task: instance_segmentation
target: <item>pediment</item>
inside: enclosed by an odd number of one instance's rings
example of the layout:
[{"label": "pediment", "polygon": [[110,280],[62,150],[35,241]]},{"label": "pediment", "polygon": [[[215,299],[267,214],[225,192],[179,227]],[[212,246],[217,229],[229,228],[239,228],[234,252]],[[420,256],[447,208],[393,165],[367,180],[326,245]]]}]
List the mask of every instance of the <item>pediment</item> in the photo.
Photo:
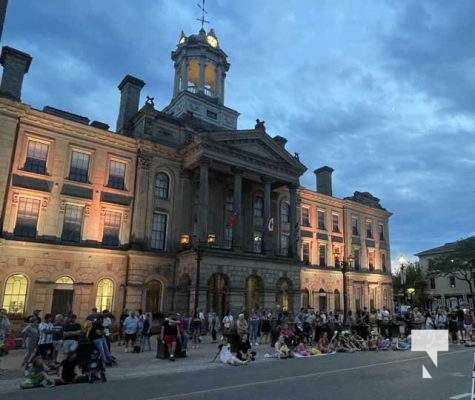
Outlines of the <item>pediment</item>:
[{"label": "pediment", "polygon": [[254,132],[243,134],[239,132],[232,132],[234,133],[216,134],[211,134],[210,137],[213,141],[217,142],[225,149],[231,152],[238,152],[254,158],[272,163],[287,164],[294,164],[296,160],[295,156],[291,155],[287,150],[266,135],[261,135]]}]

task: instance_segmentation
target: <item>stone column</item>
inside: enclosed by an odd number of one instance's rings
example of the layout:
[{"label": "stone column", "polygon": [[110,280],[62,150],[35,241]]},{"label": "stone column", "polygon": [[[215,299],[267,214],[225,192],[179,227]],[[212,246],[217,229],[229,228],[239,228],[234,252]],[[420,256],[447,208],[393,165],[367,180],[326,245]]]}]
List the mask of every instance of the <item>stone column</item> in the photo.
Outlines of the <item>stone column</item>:
[{"label": "stone column", "polygon": [[262,242],[264,246],[264,252],[267,254],[271,254],[274,250],[272,245],[273,241],[272,239],[275,232],[275,228],[273,233],[268,232],[267,225],[271,216],[270,214],[271,204],[271,188],[272,180],[266,176],[262,176],[261,179],[263,181],[264,185],[263,213],[263,222],[264,226],[263,227],[264,237],[262,238]]},{"label": "stone column", "polygon": [[209,169],[210,161],[207,157],[203,157],[199,159],[200,169],[199,196],[198,223],[198,232],[197,232],[199,240],[206,240],[207,232],[208,211],[209,205]]},{"label": "stone column", "polygon": [[289,216],[290,230],[289,257],[297,257],[297,243],[296,239],[297,239],[296,227],[297,197],[297,190],[298,184],[289,184],[288,186],[290,198]]},{"label": "stone column", "polygon": [[198,91],[202,93],[204,93],[205,87],[205,74],[206,64],[206,60],[205,56],[201,56],[200,58],[199,65],[199,76]]},{"label": "stone column", "polygon": [[234,175],[233,201],[233,213],[237,211],[238,215],[237,223],[235,223],[232,233],[232,239],[233,248],[238,249],[242,248],[243,227],[242,218],[242,180],[243,168],[233,167],[232,171]]}]

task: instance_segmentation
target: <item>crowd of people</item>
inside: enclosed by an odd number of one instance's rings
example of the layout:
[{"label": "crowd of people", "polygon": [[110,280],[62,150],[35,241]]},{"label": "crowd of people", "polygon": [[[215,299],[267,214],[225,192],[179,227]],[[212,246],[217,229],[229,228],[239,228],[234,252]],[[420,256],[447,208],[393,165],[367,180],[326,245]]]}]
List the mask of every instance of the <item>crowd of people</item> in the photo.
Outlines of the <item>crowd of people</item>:
[{"label": "crowd of people", "polygon": [[[204,335],[208,333],[212,343],[221,342],[213,361],[219,358],[222,363],[235,366],[248,364],[256,359],[256,346],[268,345],[273,350],[266,356],[281,359],[342,352],[393,350],[408,350],[411,346],[411,329],[448,329],[451,343],[471,343],[475,320],[473,310],[457,307],[451,311],[442,307],[435,311],[421,311],[417,307],[410,309],[400,318],[405,334],[394,333],[389,327],[394,318],[386,307],[374,312],[370,322],[370,312],[365,308],[354,313],[349,310],[345,316],[323,311],[302,308],[296,313],[283,311],[278,306],[274,309],[242,311],[235,317],[229,310],[221,317],[212,310],[205,314],[201,309],[189,314],[172,313],[159,322],[158,337],[170,361],[174,361],[179,352],[186,353],[189,348],[198,349]],[[41,310],[35,310],[32,315],[26,318],[22,333],[24,341],[25,354],[21,365],[25,370],[24,388],[81,382],[106,381],[106,368],[117,364],[117,360],[110,350],[113,337],[125,351],[138,353],[152,349],[150,338],[152,334],[152,315],[141,310],[130,311],[124,310],[117,322],[108,310],[99,311],[94,307],[84,321],[80,324],[73,312],[66,315],[46,313],[41,319]],[[11,329],[5,309],[0,311],[0,343],[4,343]]]}]

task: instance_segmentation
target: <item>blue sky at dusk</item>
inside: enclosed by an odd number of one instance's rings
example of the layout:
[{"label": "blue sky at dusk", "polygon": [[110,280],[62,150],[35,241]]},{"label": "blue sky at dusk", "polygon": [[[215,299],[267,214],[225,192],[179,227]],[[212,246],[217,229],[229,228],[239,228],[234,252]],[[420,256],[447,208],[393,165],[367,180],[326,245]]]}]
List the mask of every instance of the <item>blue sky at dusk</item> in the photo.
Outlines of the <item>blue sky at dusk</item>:
[{"label": "blue sky at dusk", "polygon": [[[308,171],[301,179],[301,184],[311,189],[316,187],[313,170],[324,165],[333,167],[333,192],[336,197],[350,196],[355,191],[368,191],[381,200],[381,204],[393,214],[390,220],[391,253],[394,260],[401,254],[413,260],[415,253],[475,234],[474,214],[475,192],[475,23],[475,2],[471,0],[420,0],[416,1],[338,0],[206,0],[206,29],[214,29],[231,65],[226,81],[225,104],[241,113],[238,123],[240,129],[254,128],[256,118],[266,121],[267,132],[272,136],[281,135],[288,139],[287,148],[291,153],[298,152]],[[1,43],[31,54],[33,62],[23,84],[22,101],[40,110],[47,105],[106,122],[114,130],[119,106],[118,84],[127,73],[146,81],[141,101],[148,95],[155,98],[155,108],[162,109],[171,101],[174,72],[170,54],[177,44],[182,29],[187,36],[200,30],[198,0],[47,0],[10,0]]]}]

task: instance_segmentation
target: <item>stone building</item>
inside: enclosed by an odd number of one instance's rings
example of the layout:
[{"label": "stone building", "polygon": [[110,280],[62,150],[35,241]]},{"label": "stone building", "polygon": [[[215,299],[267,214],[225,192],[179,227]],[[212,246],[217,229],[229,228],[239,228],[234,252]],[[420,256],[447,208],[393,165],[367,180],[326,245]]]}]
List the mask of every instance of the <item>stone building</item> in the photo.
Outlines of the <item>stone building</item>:
[{"label": "stone building", "polygon": [[[316,192],[299,186],[299,178],[307,170],[298,157],[287,150],[285,137],[268,135],[264,122],[257,120],[254,129],[237,130],[238,112],[225,106],[225,78],[230,66],[214,32],[202,29],[189,37],[182,33],[172,57],[175,69],[173,94],[170,104],[160,112],[150,97],[140,107],[140,94],[145,82],[128,74],[118,85],[121,95],[116,129],[112,131],[104,123],[48,106],[38,110],[21,101],[21,86],[32,60],[31,56],[9,47],[3,47],[0,61],[4,68],[0,91],[0,227],[0,304],[14,314],[29,313],[36,308],[57,313],[73,311],[83,318],[93,306],[119,314],[123,308],[141,308],[150,312],[189,311],[196,307],[221,313],[256,307],[295,310],[302,305],[324,308],[339,308],[335,293],[342,292],[342,273],[337,259],[354,253],[360,267],[347,273],[350,306],[380,306],[392,297],[390,285],[388,222],[389,214],[372,195],[356,192],[352,198],[335,199],[325,186]],[[353,218],[377,231],[382,226],[383,235],[374,239],[351,231]],[[335,215],[339,216],[338,232],[320,227],[320,211],[324,211],[329,228]]]}]

